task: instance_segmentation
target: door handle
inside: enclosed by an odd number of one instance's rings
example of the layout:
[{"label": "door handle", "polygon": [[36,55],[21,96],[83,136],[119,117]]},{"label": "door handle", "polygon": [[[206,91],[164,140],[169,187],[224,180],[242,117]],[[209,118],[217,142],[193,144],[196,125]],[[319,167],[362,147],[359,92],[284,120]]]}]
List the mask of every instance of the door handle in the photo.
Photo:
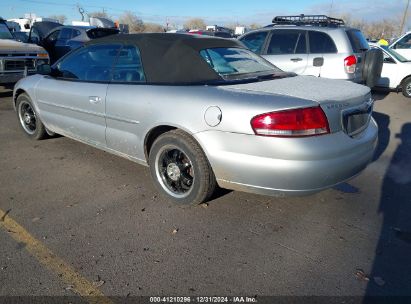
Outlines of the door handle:
[{"label": "door handle", "polygon": [[102,99],[100,98],[102,97],[94,96],[89,96],[89,102],[93,104],[95,104],[100,103]]},{"label": "door handle", "polygon": [[294,62],[298,62],[304,60],[301,58],[291,58],[290,60]]}]

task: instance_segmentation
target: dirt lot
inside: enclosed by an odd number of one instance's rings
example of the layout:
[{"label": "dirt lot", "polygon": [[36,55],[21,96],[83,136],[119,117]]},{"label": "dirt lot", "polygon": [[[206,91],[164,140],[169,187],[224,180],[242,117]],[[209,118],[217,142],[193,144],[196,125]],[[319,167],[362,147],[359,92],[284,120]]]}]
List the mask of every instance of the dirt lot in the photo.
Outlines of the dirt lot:
[{"label": "dirt lot", "polygon": [[385,295],[411,295],[411,101],[396,93],[376,95],[375,117],[380,127],[380,140],[375,160],[360,176],[341,186],[309,197],[280,199],[237,192],[223,192],[207,206],[181,208],[170,204],[155,192],[147,168],[63,137],[34,142],[28,139],[19,128],[12,106],[11,92],[2,90],[0,97],[0,296],[21,295],[69,295],[100,292],[107,296],[163,295],[167,296],[222,295],[317,295],[340,296]]}]

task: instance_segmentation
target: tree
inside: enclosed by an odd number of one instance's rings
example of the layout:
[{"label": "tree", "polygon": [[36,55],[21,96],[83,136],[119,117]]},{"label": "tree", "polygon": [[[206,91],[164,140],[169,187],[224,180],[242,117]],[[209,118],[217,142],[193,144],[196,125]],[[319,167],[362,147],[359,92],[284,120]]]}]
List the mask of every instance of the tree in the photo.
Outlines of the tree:
[{"label": "tree", "polygon": [[64,24],[67,19],[68,18],[64,15],[52,15],[47,18],[53,19],[58,21],[59,23]]},{"label": "tree", "polygon": [[92,12],[88,14],[90,18],[91,17],[97,17],[106,18],[110,18],[108,14],[104,11],[95,11],[97,12]]},{"label": "tree", "polygon": [[262,27],[261,25],[256,23],[253,23],[249,25],[249,28],[252,30],[258,29]]},{"label": "tree", "polygon": [[164,32],[164,27],[162,25],[154,23],[144,23],[144,32],[151,33],[160,32]]},{"label": "tree", "polygon": [[119,19],[119,23],[126,24],[129,26],[129,31],[130,33],[134,33],[143,32],[144,30],[144,24],[142,20],[134,13],[130,11],[127,11],[122,14]]},{"label": "tree", "polygon": [[189,29],[197,29],[202,30],[206,29],[206,24],[204,20],[200,18],[194,18],[187,20],[184,24],[184,28]]}]

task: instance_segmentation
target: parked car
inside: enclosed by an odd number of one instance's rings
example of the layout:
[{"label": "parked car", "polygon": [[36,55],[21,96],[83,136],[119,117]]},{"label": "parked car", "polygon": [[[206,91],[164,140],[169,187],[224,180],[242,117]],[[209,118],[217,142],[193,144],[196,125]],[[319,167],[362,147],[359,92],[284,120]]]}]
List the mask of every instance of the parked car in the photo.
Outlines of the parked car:
[{"label": "parked car", "polygon": [[371,47],[379,49],[383,51],[384,58],[384,62],[381,77],[378,82],[376,86],[378,87],[387,88],[395,90],[401,90],[404,96],[411,98],[411,61],[406,59],[401,55],[397,53],[392,49],[386,46],[382,46],[377,44],[370,44]]},{"label": "parked car", "polygon": [[0,18],[0,85],[13,84],[23,77],[27,74],[35,73],[37,65],[43,64],[49,62],[48,54],[43,48],[33,44],[24,43],[17,41],[7,26],[6,21]]},{"label": "parked car", "polygon": [[345,26],[343,20],[321,15],[302,15],[298,16],[279,16],[274,18],[272,24],[264,28],[249,32],[239,38],[241,42],[250,49],[285,71],[295,72],[300,75],[310,75],[335,79],[342,79],[365,84],[370,87],[374,87],[380,76],[383,62],[382,53],[378,50],[370,50],[367,41],[360,30]]},{"label": "parked car", "polygon": [[371,116],[373,105],[369,88],[349,82],[302,76],[284,72],[244,47],[237,40],[182,34],[159,33],[153,34],[113,35],[86,43],[83,47],[71,52],[52,66],[43,65],[38,69],[41,74],[25,78],[16,84],[13,97],[19,123],[23,131],[32,139],[43,139],[49,131],[63,135],[150,167],[151,175],[157,188],[171,201],[182,204],[203,202],[211,196],[217,184],[224,188],[271,195],[302,195],[318,192],[348,179],[362,171],[372,159],[377,139],[377,125]]},{"label": "parked car", "polygon": [[70,51],[82,46],[86,42],[98,38],[119,33],[119,30],[115,28],[100,28],[92,26],[75,26],[63,25],[53,22],[37,22],[32,25],[29,37],[29,42],[35,43],[45,48],[49,54],[51,63],[53,63]]}]

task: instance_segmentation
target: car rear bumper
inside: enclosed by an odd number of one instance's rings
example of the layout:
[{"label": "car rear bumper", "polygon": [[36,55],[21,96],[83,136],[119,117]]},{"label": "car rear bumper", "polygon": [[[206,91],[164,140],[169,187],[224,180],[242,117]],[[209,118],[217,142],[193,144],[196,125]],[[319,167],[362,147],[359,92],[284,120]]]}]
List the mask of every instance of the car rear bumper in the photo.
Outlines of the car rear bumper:
[{"label": "car rear bumper", "polygon": [[273,196],[306,195],[321,191],[351,178],[360,173],[372,159],[377,142],[378,127],[372,118],[367,129],[353,139],[343,132],[327,135],[303,138],[279,138],[212,131],[208,131],[194,134],[203,148],[211,164],[219,185],[224,188]]}]

